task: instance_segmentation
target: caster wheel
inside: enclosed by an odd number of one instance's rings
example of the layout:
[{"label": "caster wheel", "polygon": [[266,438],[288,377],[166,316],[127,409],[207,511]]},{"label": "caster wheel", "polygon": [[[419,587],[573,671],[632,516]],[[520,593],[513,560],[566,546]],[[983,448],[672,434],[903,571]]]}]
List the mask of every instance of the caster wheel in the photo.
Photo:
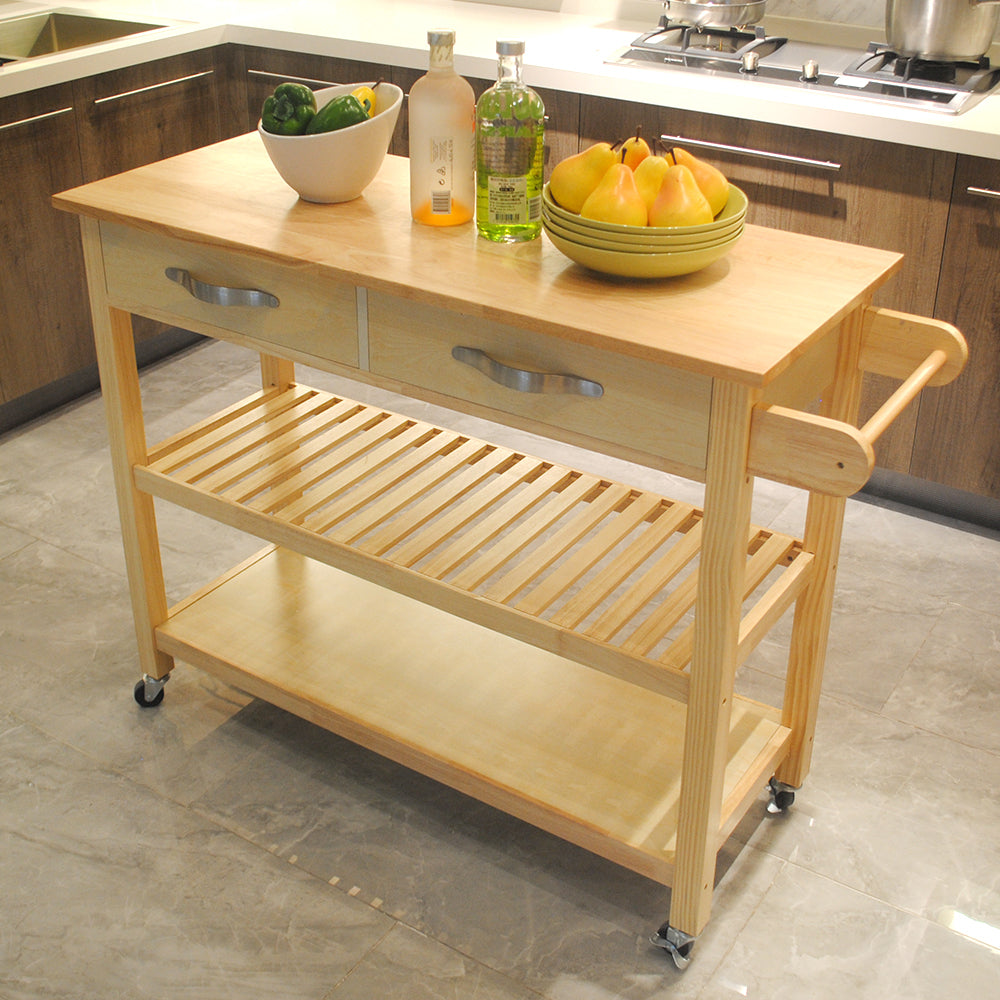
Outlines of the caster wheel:
[{"label": "caster wheel", "polygon": [[133,690],[134,699],[138,705],[144,708],[150,708],[158,706],[163,700],[165,679],[159,680],[144,677],[137,682]]},{"label": "caster wheel", "polygon": [[770,801],[767,808],[769,813],[778,813],[787,811],[795,801],[795,794],[793,789],[772,777],[768,786],[770,797]]},{"label": "caster wheel", "polygon": [[669,923],[664,923],[650,939],[652,944],[665,950],[669,953],[677,969],[682,971],[690,965],[695,938],[670,926]]}]

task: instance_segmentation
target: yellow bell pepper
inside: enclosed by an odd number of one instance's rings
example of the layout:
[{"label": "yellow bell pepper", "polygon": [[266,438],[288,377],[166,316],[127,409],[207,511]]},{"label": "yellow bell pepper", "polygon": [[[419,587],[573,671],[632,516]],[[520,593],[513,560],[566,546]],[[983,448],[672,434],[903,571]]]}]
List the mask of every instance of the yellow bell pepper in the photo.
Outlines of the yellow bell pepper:
[{"label": "yellow bell pepper", "polygon": [[377,113],[376,105],[378,100],[374,90],[377,83],[373,86],[365,85],[361,86],[352,91],[352,95],[357,99],[364,109],[369,119]]}]

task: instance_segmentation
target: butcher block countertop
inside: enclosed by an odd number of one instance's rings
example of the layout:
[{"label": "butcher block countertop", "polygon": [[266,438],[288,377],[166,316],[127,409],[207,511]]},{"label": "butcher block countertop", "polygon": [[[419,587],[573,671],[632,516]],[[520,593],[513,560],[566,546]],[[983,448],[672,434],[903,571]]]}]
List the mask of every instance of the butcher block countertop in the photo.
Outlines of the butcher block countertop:
[{"label": "butcher block countertop", "polygon": [[862,304],[900,266],[902,255],[749,225],[728,255],[696,274],[655,280],[618,279],[596,275],[566,258],[545,237],[520,245],[496,245],[478,237],[472,224],[450,229],[423,228],[409,219],[407,159],[390,156],[361,198],[338,206],[304,203],[278,177],[255,132],[57,195],[56,206],[101,220],[227,249],[298,268],[313,267],[330,279],[506,324],[688,371],[762,388],[778,376],[814,342]]}]

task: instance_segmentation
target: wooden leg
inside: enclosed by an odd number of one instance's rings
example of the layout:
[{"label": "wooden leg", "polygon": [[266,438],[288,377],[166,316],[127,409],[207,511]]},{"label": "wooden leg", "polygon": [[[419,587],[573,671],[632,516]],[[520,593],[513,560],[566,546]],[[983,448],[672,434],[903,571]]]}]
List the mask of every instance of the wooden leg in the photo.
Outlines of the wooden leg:
[{"label": "wooden leg", "polygon": [[[814,553],[814,577],[796,602],[783,707],[783,724],[792,729],[789,754],[776,774],[778,780],[793,787],[801,786],[809,771],[831,618],[837,565],[846,499],[812,494],[809,501],[803,536],[804,549]],[[821,414],[853,424],[857,422],[862,377],[858,362],[860,349],[862,309],[843,322],[835,381],[823,399]]]},{"label": "wooden leg", "polygon": [[746,471],[752,398],[749,390],[736,384],[716,382],[714,386],[708,455],[703,532],[680,798],[675,873],[671,897],[670,926],[693,937],[701,932],[710,915],[720,824],[723,782],[727,753],[752,496],[752,481]]},{"label": "wooden leg", "polygon": [[295,369],[294,362],[266,354],[260,354],[262,388],[276,387],[282,390],[286,389],[295,381]]},{"label": "wooden leg", "polygon": [[130,314],[108,307],[98,222],[82,218],[81,223],[97,353],[108,428],[110,449],[141,669],[144,674],[157,679],[165,677],[173,667],[173,658],[156,650],[154,629],[166,619],[167,610],[153,498],[135,488],[132,472],[134,465],[145,464],[148,458],[131,320]]}]

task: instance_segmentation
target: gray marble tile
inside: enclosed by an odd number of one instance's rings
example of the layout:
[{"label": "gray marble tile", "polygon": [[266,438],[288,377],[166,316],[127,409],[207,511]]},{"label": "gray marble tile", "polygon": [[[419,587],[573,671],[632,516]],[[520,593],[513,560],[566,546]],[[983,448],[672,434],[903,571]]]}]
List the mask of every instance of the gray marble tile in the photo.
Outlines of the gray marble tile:
[{"label": "gray marble tile", "polygon": [[[976,919],[1000,925],[1000,846],[995,835],[1000,819],[1000,758],[826,698],[821,705],[812,769],[789,812],[755,825],[747,838],[752,846],[897,907],[933,920],[942,909],[952,907]],[[969,788],[974,774],[977,788]]]},{"label": "gray marble tile", "polygon": [[486,1000],[538,1000],[539,994],[526,988],[428,937],[398,924],[335,990],[332,1000]]},{"label": "gray marble tile", "polygon": [[[874,711],[880,710],[927,638],[943,608],[941,601],[904,585],[875,579],[851,565],[839,572],[828,639],[823,687],[825,693]],[[752,653],[747,664],[782,678],[786,671],[792,616],[790,611]]]},{"label": "gray marble tile", "polygon": [[35,541],[33,537],[19,530],[0,523],[0,560]]},{"label": "gray marble tile", "polygon": [[1000,971],[1000,955],[920,917],[915,917],[870,896],[790,864],[779,873],[761,905],[751,917],[701,997],[705,1000],[730,1000],[734,995],[772,1000],[840,1000],[844,997],[872,1000],[966,997],[986,998],[994,995]]},{"label": "gray marble tile", "polygon": [[926,641],[899,680],[885,707],[886,715],[921,727],[968,745],[1000,754],[1000,615],[983,613],[957,605],[949,605],[935,623]]},{"label": "gray marble tile", "polygon": [[390,918],[125,779],[93,767],[93,761],[8,718],[0,728],[0,882],[3,886],[4,931],[0,936],[0,995],[13,1000],[119,997],[127,1000],[181,995],[212,1000],[285,997],[321,1000],[392,927]]},{"label": "gray marble tile", "polygon": [[912,512],[887,503],[848,501],[840,563],[843,575],[850,573],[905,588],[918,597],[959,604],[991,614],[1000,615],[1000,537],[999,533],[925,516],[914,516]]},{"label": "gray marble tile", "polygon": [[225,721],[249,703],[249,697],[199,672],[183,666],[174,671],[169,682],[170,703],[161,711],[144,711],[135,704],[131,691],[140,674],[126,583],[117,573],[105,571],[59,548],[35,542],[0,561],[0,703],[60,741],[72,745],[102,765],[132,774],[136,779],[178,799],[193,798],[238,764],[247,751],[240,739],[242,730],[225,728]]}]

